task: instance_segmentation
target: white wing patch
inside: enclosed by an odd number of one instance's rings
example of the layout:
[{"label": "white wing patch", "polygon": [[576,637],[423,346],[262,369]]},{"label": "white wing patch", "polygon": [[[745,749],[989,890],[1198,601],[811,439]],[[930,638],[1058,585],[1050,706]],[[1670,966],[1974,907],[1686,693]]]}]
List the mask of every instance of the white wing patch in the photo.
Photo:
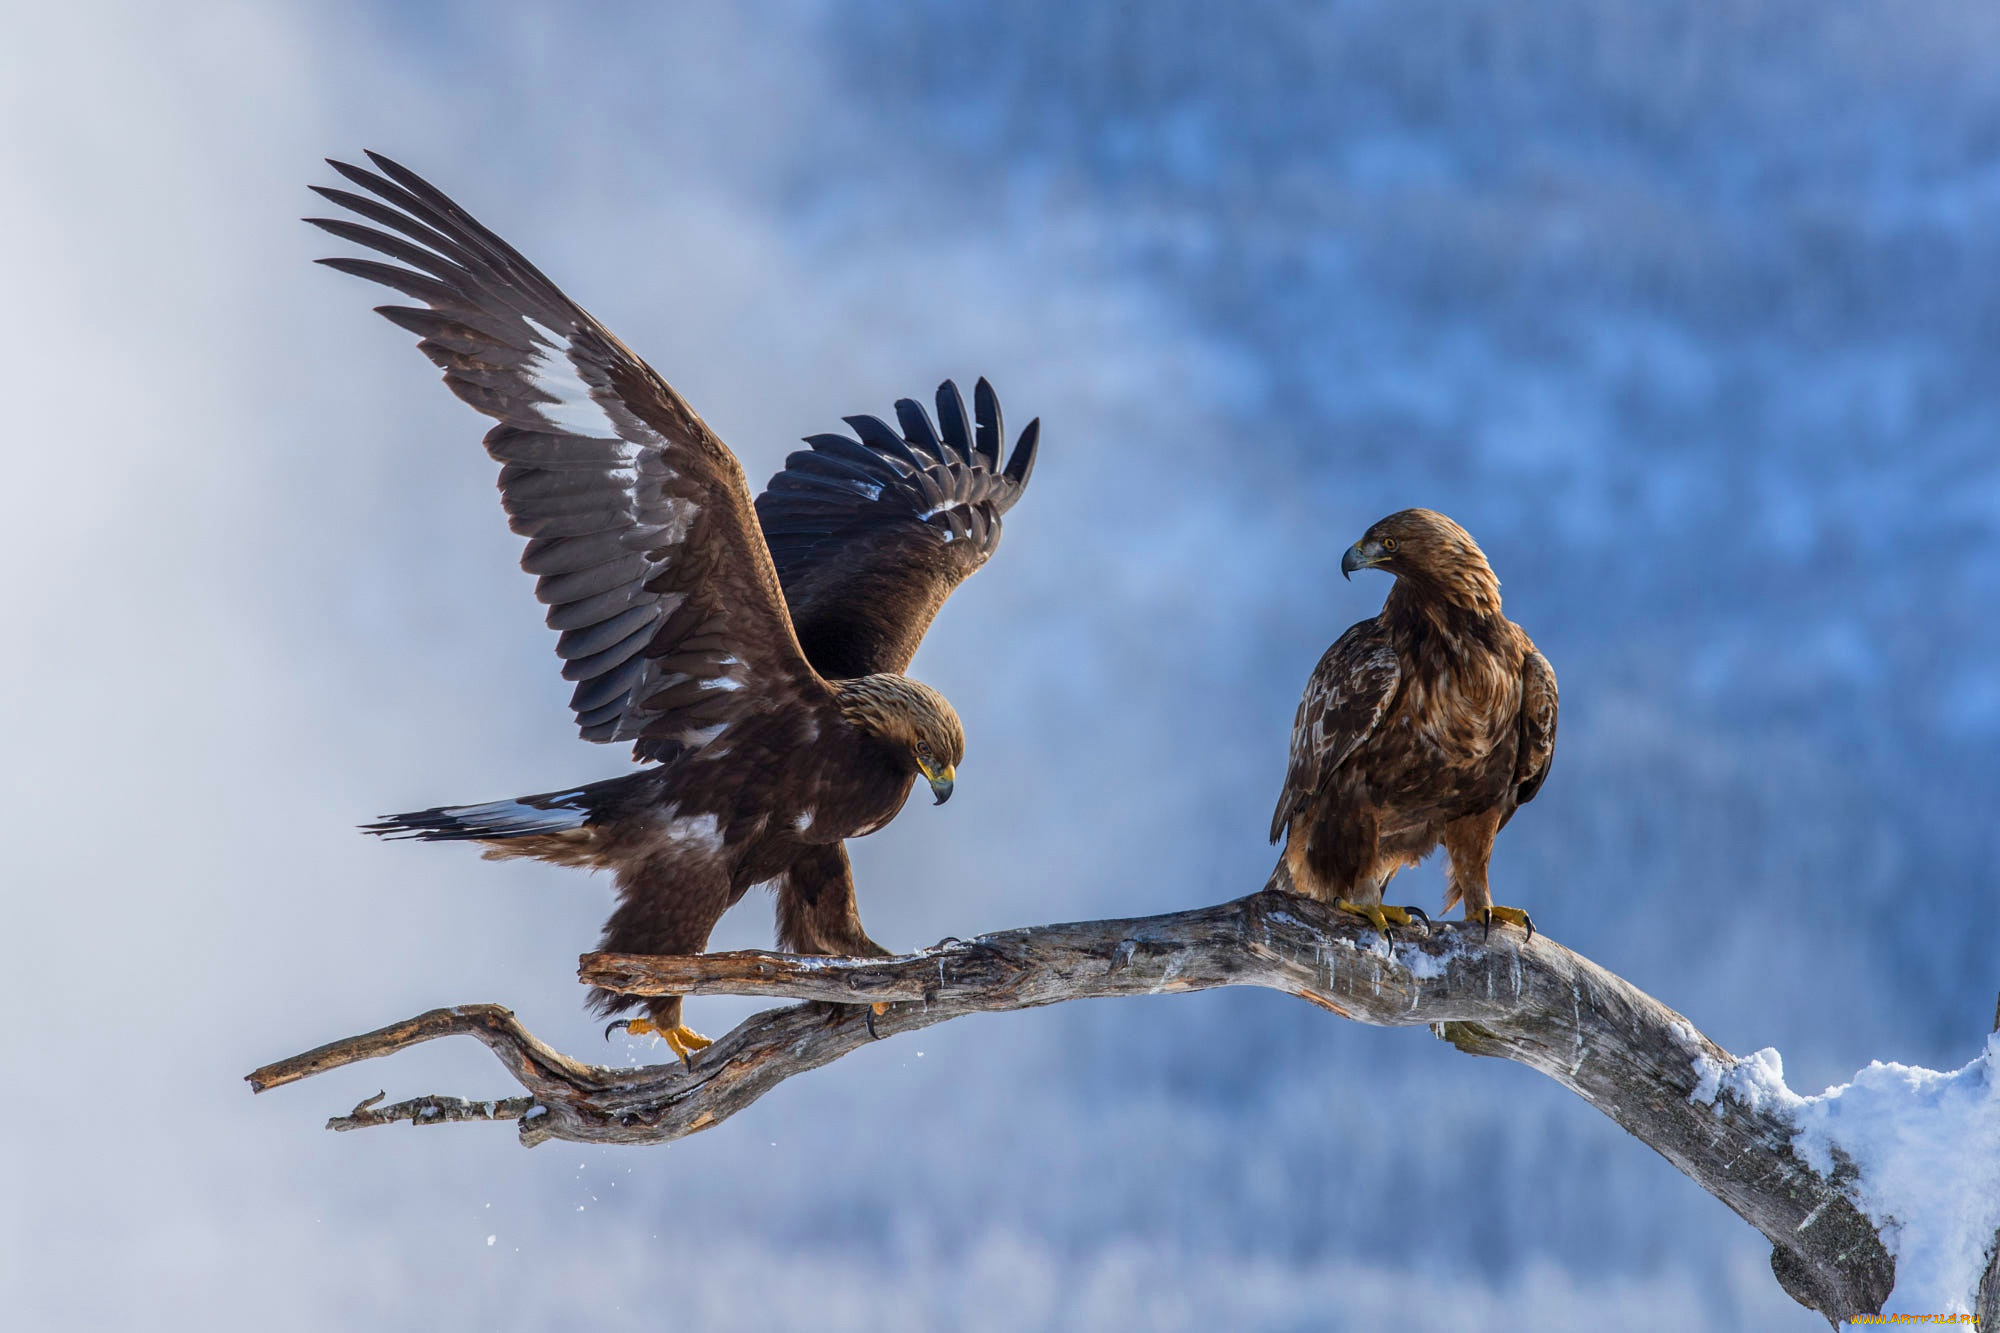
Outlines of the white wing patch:
[{"label": "white wing patch", "polygon": [[682,817],[671,813],[662,825],[665,837],[679,846],[711,854],[720,852],[724,845],[719,819],[714,813]]},{"label": "white wing patch", "polygon": [[[665,511],[665,522],[635,527],[621,538],[621,544],[631,550],[649,553],[676,546],[685,541],[694,518],[700,513],[700,506],[688,499],[668,497],[659,501],[658,507]],[[622,469],[609,474],[626,483],[628,495],[636,481],[636,473]]]},{"label": "white wing patch", "polygon": [[812,811],[807,810],[799,813],[792,822],[794,830],[801,833],[809,831],[814,822],[814,816]]},{"label": "white wing patch", "polygon": [[681,742],[691,748],[698,749],[710,745],[727,730],[728,723],[717,723],[706,727],[684,731],[678,736]]},{"label": "white wing patch", "polygon": [[[475,806],[454,808],[449,813],[464,823],[490,830],[497,836],[531,832],[558,832],[582,827],[588,819],[584,811],[558,806],[552,809],[531,805],[519,800],[503,800]],[[556,803],[579,794],[573,791],[546,800]]]},{"label": "white wing patch", "polygon": [[743,665],[740,658],[732,654],[720,658],[717,664],[725,669],[724,673],[715,677],[704,679],[701,683],[704,690],[735,691],[744,689],[744,681],[730,673],[726,669]]},{"label": "white wing patch", "polygon": [[587,438],[621,439],[620,432],[602,405],[596,401],[591,389],[580,377],[568,353],[569,338],[524,315],[527,323],[549,346],[534,349],[530,363],[533,386],[555,401],[537,405],[537,410],[553,428]]}]

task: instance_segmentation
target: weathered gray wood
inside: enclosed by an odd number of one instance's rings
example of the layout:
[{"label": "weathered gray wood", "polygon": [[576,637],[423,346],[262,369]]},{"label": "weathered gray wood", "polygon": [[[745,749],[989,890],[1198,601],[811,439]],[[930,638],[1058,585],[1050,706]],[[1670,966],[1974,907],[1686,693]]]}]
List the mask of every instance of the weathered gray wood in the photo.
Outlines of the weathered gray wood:
[{"label": "weathered gray wood", "polygon": [[1990,1329],[2000,1327],[2000,1234],[1996,1234],[1993,1243],[1988,1252],[1989,1262],[1981,1281],[1974,1310],[1977,1326]]},{"label": "weathered gray wood", "polygon": [[662,1143],[721,1123],[786,1078],[830,1062],[866,1043],[972,1013],[1028,1008],[1074,999],[1256,985],[1299,996],[1343,1017],[1384,1026],[1429,1026],[1460,1050],[1524,1062],[1570,1089],[1656,1150],[1773,1242],[1772,1269],[1788,1294],[1834,1320],[1878,1312],[1894,1285],[1894,1262],[1846,1189],[1851,1167],[1825,1179],[1792,1153],[1789,1124],[1722,1091],[1712,1106],[1692,1101],[1701,1058],[1726,1071],[1735,1061],[1676,1012],[1546,937],[1441,922],[1428,937],[1387,943],[1352,918],[1291,894],[1267,891],[1220,906],[1139,919],[1044,926],[945,943],[917,954],[877,959],[813,958],[754,951],[681,957],[586,954],[579,973],[584,982],[631,994],[759,994],[810,1002],[754,1015],[686,1064],[623,1071],[575,1063],[542,1045],[497,1005],[439,1010],[266,1067],[248,1077],[258,1091],[444,1035],[464,1033],[486,1042],[530,1095],[489,1104],[435,1096],[378,1108],[379,1094],[331,1127],[518,1118],[521,1142]]},{"label": "weathered gray wood", "polygon": [[[1987,1251],[1988,1265],[1984,1271],[1978,1290],[1973,1312],[1979,1326],[1991,1329],[2000,1328],[2000,1232],[1996,1234]],[[2000,1000],[1996,1000],[1993,1031],[2000,1032]]]}]

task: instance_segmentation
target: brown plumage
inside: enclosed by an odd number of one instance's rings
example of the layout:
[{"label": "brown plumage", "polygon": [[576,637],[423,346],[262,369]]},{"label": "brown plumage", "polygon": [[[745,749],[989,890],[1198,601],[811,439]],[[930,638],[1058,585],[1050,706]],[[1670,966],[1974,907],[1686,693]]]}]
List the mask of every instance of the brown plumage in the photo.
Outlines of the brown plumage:
[{"label": "brown plumage", "polygon": [[1349,907],[1378,925],[1407,920],[1407,910],[1381,907],[1383,890],[1393,875],[1443,844],[1451,861],[1445,908],[1462,901],[1468,920],[1513,922],[1534,929],[1525,912],[1492,905],[1486,872],[1494,838],[1519,806],[1533,799],[1547,776],[1555,740],[1559,696],[1553,671],[1523,630],[1503,616],[1498,581],[1472,536],[1443,514],[1412,508],[1380,520],[1343,556],[1342,571],[1380,568],[1397,576],[1380,615],[1352,626],[1327,650],[1307,684],[1295,721],[1288,772],[1271,827],[1271,841],[1286,840],[1277,881],[1301,893]]},{"label": "brown plumage", "polygon": [[[401,291],[423,304],[379,309],[418,337],[453,392],[498,422],[486,435],[511,527],[528,540],[522,559],[548,612],[581,734],[594,742],[630,742],[647,770],[563,792],[393,816],[369,828],[382,835],[483,842],[489,855],[612,870],[619,897],[601,947],[635,953],[698,953],[723,912],[757,882],[776,885],[780,945],[800,952],[884,954],[860,927],[843,839],[876,831],[897,814],[920,773],[944,801],[965,748],[959,718],[937,692],[901,675],[941,603],[997,546],[1002,517],[1029,480],[1039,429],[1031,422],[1002,468],[1004,436],[997,397],[981,379],[972,420],[951,382],[937,391],[937,423],[909,399],[896,403],[901,436],[875,417],[847,418],[857,436],[812,436],[754,505],[737,459],[665,381],[513,249],[423,179],[373,153],[374,170],[331,164],[365,193],[315,187],[320,195],[372,224],[311,218],[322,229],[408,265],[342,257],[321,262]],[[656,998],[635,1030],[659,1030],[683,1055],[706,1043],[680,1025],[680,999]],[[592,999],[607,1014],[642,1002],[600,991]]]}]

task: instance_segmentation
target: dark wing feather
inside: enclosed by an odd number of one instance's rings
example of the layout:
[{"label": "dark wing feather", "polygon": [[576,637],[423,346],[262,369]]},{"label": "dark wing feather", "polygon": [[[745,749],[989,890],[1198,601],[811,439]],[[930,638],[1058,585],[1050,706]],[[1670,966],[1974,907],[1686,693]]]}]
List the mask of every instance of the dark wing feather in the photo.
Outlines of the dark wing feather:
[{"label": "dark wing feather", "polygon": [[577,682],[571,705],[586,740],[635,742],[635,757],[655,760],[710,743],[737,717],[783,705],[832,706],[826,686],[811,670],[795,638],[739,463],[670,386],[522,256],[428,183],[390,160],[370,153],[377,172],[338,162],[330,164],[364,193],[315,187],[323,197],[365,220],[307,219],[334,235],[408,266],[351,257],[320,262],[385,285],[424,304],[379,308],[393,322],[416,335],[454,393],[499,422],[486,436],[511,527],[529,540],[522,559],[556,631],[564,678]]},{"label": "dark wing feather", "polygon": [[1296,715],[1286,780],[1271,823],[1270,841],[1277,842],[1292,819],[1304,810],[1332,775],[1376,729],[1398,695],[1401,678],[1399,659],[1386,626],[1377,618],[1353,625],[1325,653],[1308,682]]},{"label": "dark wing feather", "polygon": [[[1546,658],[1529,642],[1523,666],[1523,691],[1520,722],[1520,743],[1517,756],[1515,806],[1523,805],[1534,799],[1551,768],[1558,722],[1559,698],[1556,676]],[[1505,818],[1512,818],[1511,808]]]},{"label": "dark wing feather", "polygon": [[1004,469],[1000,461],[1004,438],[999,403],[983,378],[975,390],[976,427],[970,425],[956,385],[948,380],[937,391],[937,422],[911,399],[896,403],[899,430],[874,417],[847,417],[856,436],[816,435],[805,440],[811,449],[793,453],[755,504],[803,648],[816,670],[831,680],[905,670],[938,609],[958,584],[985,562],[999,543],[1002,517],[1015,503],[1031,474],[1038,446],[1039,420],[1024,429]]}]

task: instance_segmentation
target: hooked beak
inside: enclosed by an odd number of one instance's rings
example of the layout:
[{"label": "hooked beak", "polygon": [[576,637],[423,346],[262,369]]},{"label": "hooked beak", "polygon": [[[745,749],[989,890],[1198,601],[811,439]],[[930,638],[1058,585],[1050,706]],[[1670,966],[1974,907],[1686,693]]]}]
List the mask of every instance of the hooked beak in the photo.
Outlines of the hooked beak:
[{"label": "hooked beak", "polygon": [[1364,540],[1350,547],[1343,555],[1340,566],[1344,579],[1351,579],[1351,574],[1357,570],[1372,568],[1380,564],[1385,554],[1379,543]]},{"label": "hooked beak", "polygon": [[934,805],[943,805],[950,797],[953,790],[955,774],[954,768],[948,765],[941,770],[935,771],[925,766],[919,765],[935,796]]}]

